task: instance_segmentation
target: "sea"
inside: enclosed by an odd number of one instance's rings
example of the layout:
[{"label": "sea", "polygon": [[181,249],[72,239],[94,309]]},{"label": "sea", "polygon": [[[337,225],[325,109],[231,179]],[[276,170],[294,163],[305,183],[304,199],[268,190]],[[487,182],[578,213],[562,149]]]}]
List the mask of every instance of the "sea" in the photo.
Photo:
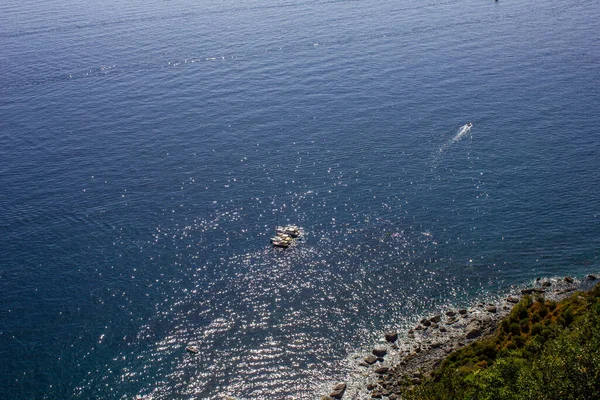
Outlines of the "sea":
[{"label": "sea", "polygon": [[[436,310],[496,298],[535,281],[600,272],[600,6],[599,0],[213,0],[2,0],[0,10],[0,399],[318,399],[334,384],[357,374],[354,357],[380,340],[384,331],[405,329]],[[276,225],[297,224],[305,234],[289,249],[270,246]],[[199,348],[196,356],[185,351],[189,344]]]}]

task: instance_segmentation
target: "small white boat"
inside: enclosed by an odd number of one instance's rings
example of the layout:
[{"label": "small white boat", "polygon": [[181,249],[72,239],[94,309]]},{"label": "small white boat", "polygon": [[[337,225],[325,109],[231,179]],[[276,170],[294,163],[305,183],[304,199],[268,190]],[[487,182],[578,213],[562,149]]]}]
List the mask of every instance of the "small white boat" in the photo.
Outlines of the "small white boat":
[{"label": "small white boat", "polygon": [[285,248],[289,247],[292,243],[293,242],[292,238],[288,235],[279,235],[272,237],[270,240],[271,244],[276,247],[281,247]]},{"label": "small white boat", "polygon": [[192,345],[188,345],[185,350],[192,354],[198,354],[199,352],[199,350],[197,346]]},{"label": "small white boat", "polygon": [[299,227],[294,225],[288,225],[286,226],[279,226],[275,229],[278,235],[281,234],[288,235],[294,238],[300,236],[301,232]]}]

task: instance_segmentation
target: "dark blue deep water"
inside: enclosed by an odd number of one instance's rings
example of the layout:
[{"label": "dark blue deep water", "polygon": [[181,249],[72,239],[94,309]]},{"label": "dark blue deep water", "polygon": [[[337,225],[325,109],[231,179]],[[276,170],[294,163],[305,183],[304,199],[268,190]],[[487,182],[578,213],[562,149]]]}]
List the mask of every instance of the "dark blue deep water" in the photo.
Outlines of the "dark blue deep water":
[{"label": "dark blue deep water", "polygon": [[[494,296],[539,277],[582,276],[600,270],[600,3],[595,0],[500,1],[334,0],[242,1],[136,0],[128,1],[4,0],[0,5],[0,399],[130,399],[138,395],[156,399],[205,398],[317,398],[324,388],[352,373],[350,354],[370,344],[386,329],[404,327],[434,308]],[[293,223],[305,228],[306,238],[293,249],[277,250],[268,246],[275,224]],[[184,349],[189,342],[198,345],[201,354],[192,358]],[[471,132],[459,136],[461,125],[474,122]]]}]

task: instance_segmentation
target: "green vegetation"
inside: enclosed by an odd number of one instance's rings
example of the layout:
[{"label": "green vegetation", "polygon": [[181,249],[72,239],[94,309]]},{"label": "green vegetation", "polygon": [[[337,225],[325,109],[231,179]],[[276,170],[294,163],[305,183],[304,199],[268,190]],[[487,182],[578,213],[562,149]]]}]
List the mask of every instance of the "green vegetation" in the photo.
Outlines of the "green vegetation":
[{"label": "green vegetation", "polygon": [[454,352],[432,373],[432,377],[421,385],[406,390],[405,397],[415,399],[600,399],[600,284],[587,294],[578,292],[558,303],[540,298],[525,297],[500,324],[495,334]]}]

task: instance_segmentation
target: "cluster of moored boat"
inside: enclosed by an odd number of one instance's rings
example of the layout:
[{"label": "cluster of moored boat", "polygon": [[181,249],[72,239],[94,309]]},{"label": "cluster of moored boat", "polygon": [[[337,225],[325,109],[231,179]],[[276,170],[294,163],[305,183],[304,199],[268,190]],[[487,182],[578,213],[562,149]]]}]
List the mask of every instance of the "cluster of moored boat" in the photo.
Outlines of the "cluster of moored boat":
[{"label": "cluster of moored boat", "polygon": [[276,235],[270,239],[271,244],[276,247],[286,248],[293,244],[297,238],[301,236],[302,233],[299,227],[294,225],[288,225],[284,226],[279,226],[275,228]]}]

